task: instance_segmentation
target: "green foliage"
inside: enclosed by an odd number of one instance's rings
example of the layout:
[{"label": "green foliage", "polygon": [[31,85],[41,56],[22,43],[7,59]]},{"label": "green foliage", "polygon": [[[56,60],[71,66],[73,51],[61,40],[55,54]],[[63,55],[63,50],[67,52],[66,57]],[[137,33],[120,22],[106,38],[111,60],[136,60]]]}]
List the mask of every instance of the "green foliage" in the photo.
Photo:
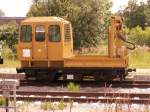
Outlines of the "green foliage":
[{"label": "green foliage", "polygon": [[66,0],[34,0],[34,2],[29,11],[27,15],[28,16],[57,16],[61,17],[66,15],[71,22],[73,27],[74,41],[74,45],[76,49],[79,48],[84,47],[89,48],[87,47],[92,47],[98,45],[100,38],[105,36],[104,34],[106,33],[108,25],[109,15],[110,17],[110,10],[109,12],[111,5],[112,5],[110,0]]},{"label": "green foliage", "polygon": [[[12,58],[16,57],[16,46],[18,38],[17,32],[18,34],[18,29],[15,23],[9,23],[7,24],[1,25],[0,28],[0,41],[3,42],[3,46],[7,49],[5,55],[4,53],[4,58],[5,56],[8,57],[14,57]],[[3,50],[4,52],[6,51],[4,50]],[[10,56],[7,55],[10,54]]]},{"label": "green foliage", "polygon": [[6,46],[4,46],[2,52],[2,57],[5,59],[13,59],[14,55],[13,57],[14,54],[11,49],[10,49]]},{"label": "green foliage", "polygon": [[63,100],[61,100],[58,105],[58,109],[61,110],[63,110],[66,106]]},{"label": "green foliage", "polygon": [[68,91],[74,92],[78,92],[79,90],[79,85],[73,84],[75,83],[70,82],[67,86]]},{"label": "green foliage", "polygon": [[145,4],[144,10],[145,20],[146,18],[145,26],[150,26],[150,4],[146,5]]},{"label": "green foliage", "polygon": [[137,0],[129,0],[128,5],[124,10],[123,13],[124,11],[124,16],[126,25],[130,28],[132,28],[138,26],[142,27],[143,30],[146,26],[150,26],[150,6],[148,2],[145,4],[144,2],[140,2],[140,4],[136,3],[139,1]]},{"label": "green foliage", "polygon": [[17,104],[17,112],[27,112],[26,106],[27,108],[29,106],[29,102],[24,101],[24,102]]},{"label": "green foliage", "polygon": [[150,68],[150,52],[146,50],[147,49],[143,47],[142,49],[138,49],[133,52],[130,53],[129,58],[129,65],[130,67],[141,68]]},{"label": "green foliage", "polygon": [[5,68],[12,67],[13,68],[20,67],[20,63],[19,60],[14,59],[16,60],[8,59],[4,59],[4,63],[2,64],[0,64],[0,67],[4,68],[7,67]]},{"label": "green foliage", "polygon": [[145,30],[142,30],[142,28],[138,26],[137,27],[130,29],[126,28],[125,30],[125,34],[127,35],[130,40],[138,45],[142,46],[145,45],[150,47],[150,27],[146,27]]},{"label": "green foliage", "polygon": [[41,104],[41,109],[46,110],[53,110],[54,108],[53,104],[50,102],[45,102]]},{"label": "green foliage", "polygon": [[0,106],[2,106],[6,104],[5,98],[4,97],[0,97]]}]

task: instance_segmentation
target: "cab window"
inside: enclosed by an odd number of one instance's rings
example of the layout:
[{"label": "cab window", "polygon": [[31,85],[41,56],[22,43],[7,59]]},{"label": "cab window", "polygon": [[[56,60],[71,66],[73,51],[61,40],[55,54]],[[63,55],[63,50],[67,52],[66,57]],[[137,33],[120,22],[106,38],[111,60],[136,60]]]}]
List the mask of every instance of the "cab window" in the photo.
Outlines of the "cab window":
[{"label": "cab window", "polygon": [[37,41],[41,42],[45,40],[45,30],[43,25],[38,25],[40,26],[36,26],[35,39]]},{"label": "cab window", "polygon": [[30,25],[23,25],[21,26],[20,37],[20,41],[23,42],[31,42],[32,38],[32,26]]},{"label": "cab window", "polygon": [[61,38],[60,33],[60,26],[58,25],[50,25],[49,28],[49,32],[48,33],[49,37],[49,41],[52,42],[60,42]]}]

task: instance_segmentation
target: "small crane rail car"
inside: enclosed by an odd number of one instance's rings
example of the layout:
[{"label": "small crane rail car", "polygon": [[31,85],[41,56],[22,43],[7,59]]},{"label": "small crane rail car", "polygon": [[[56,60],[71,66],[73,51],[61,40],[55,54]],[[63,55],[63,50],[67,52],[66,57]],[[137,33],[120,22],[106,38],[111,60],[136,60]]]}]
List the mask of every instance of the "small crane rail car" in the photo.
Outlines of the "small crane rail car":
[{"label": "small crane rail car", "polygon": [[49,80],[53,81],[59,77],[62,76],[64,80],[83,80],[84,77],[90,76],[94,77],[94,80],[111,80],[118,77],[122,80],[128,75],[128,72],[134,69],[128,69],[128,49],[124,42],[125,40],[122,34],[123,24],[122,18],[113,16],[110,20],[111,24],[109,28],[108,47],[108,56],[103,56],[89,55],[91,56],[83,55],[75,55],[73,52],[73,40],[72,27],[71,22],[62,18],[58,17],[33,17],[27,18],[21,22],[19,41],[17,47],[18,57],[22,66],[16,70],[19,73],[25,72],[27,78],[32,77],[38,78],[42,76],[48,76]]}]

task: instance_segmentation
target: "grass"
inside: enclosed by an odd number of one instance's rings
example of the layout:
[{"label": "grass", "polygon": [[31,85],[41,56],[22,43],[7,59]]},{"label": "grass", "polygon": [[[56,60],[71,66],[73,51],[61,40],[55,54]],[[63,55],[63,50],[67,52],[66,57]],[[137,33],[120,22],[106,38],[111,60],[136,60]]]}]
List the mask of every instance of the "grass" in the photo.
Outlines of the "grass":
[{"label": "grass", "polygon": [[63,100],[61,100],[58,105],[58,109],[61,110],[65,110],[63,109],[67,106],[66,105]]},{"label": "grass", "polygon": [[150,68],[150,52],[149,51],[141,50],[137,49],[139,50],[135,50],[134,52],[130,53],[129,58],[129,65],[130,67],[141,68]]},{"label": "grass", "polygon": [[[129,67],[140,68],[150,68],[150,51],[144,49],[144,48],[142,49],[138,49],[131,51],[129,51]],[[85,53],[83,49],[83,53],[80,54],[87,55],[97,55],[104,56],[102,55],[107,55],[109,54],[105,51],[107,51],[107,47],[105,46],[98,46],[100,47],[96,48],[97,49],[92,51],[94,52],[86,51]]]},{"label": "grass", "polygon": [[54,110],[54,107],[52,103],[50,102],[43,102],[41,105],[41,109],[46,110]]},{"label": "grass", "polygon": [[41,109],[46,111],[50,111],[50,110],[54,112],[56,110],[64,110],[64,108],[68,105],[65,104],[63,100],[62,100],[57,104],[55,104],[51,102],[43,102],[40,106]]},{"label": "grass", "polygon": [[20,62],[17,60],[4,59],[3,61],[5,62],[2,64],[0,64],[0,67],[3,68],[7,67],[14,68],[19,67],[20,66]]},{"label": "grass", "polygon": [[67,87],[68,91],[73,92],[78,92],[80,87],[78,87],[80,86],[71,82],[67,85]]},{"label": "grass", "polygon": [[5,98],[4,97],[0,97],[0,106],[2,106],[6,104]]}]

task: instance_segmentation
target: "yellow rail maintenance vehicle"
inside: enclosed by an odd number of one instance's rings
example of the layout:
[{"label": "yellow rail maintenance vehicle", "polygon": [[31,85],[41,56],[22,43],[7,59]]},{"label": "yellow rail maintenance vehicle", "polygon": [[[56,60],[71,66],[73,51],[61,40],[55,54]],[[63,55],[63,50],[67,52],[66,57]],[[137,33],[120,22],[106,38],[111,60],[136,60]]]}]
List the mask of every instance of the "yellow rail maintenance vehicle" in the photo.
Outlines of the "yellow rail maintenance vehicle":
[{"label": "yellow rail maintenance vehicle", "polygon": [[73,52],[73,42],[72,27],[71,22],[59,17],[31,17],[22,21],[21,23],[19,40],[17,48],[18,57],[22,66],[16,70],[19,73],[25,72],[27,78],[32,77],[39,78],[43,76],[47,76],[50,81],[54,81],[59,77],[63,77],[63,80],[82,80],[86,77],[93,77],[94,80],[111,80],[117,77],[119,77],[122,81],[128,73],[134,69],[128,69],[128,54],[127,49],[128,49],[123,41],[125,41],[123,34],[122,36],[122,31],[123,23],[121,17],[111,17],[111,24],[109,28],[108,47],[108,55],[106,56],[88,55],[90,56],[84,55],[75,55]]}]

